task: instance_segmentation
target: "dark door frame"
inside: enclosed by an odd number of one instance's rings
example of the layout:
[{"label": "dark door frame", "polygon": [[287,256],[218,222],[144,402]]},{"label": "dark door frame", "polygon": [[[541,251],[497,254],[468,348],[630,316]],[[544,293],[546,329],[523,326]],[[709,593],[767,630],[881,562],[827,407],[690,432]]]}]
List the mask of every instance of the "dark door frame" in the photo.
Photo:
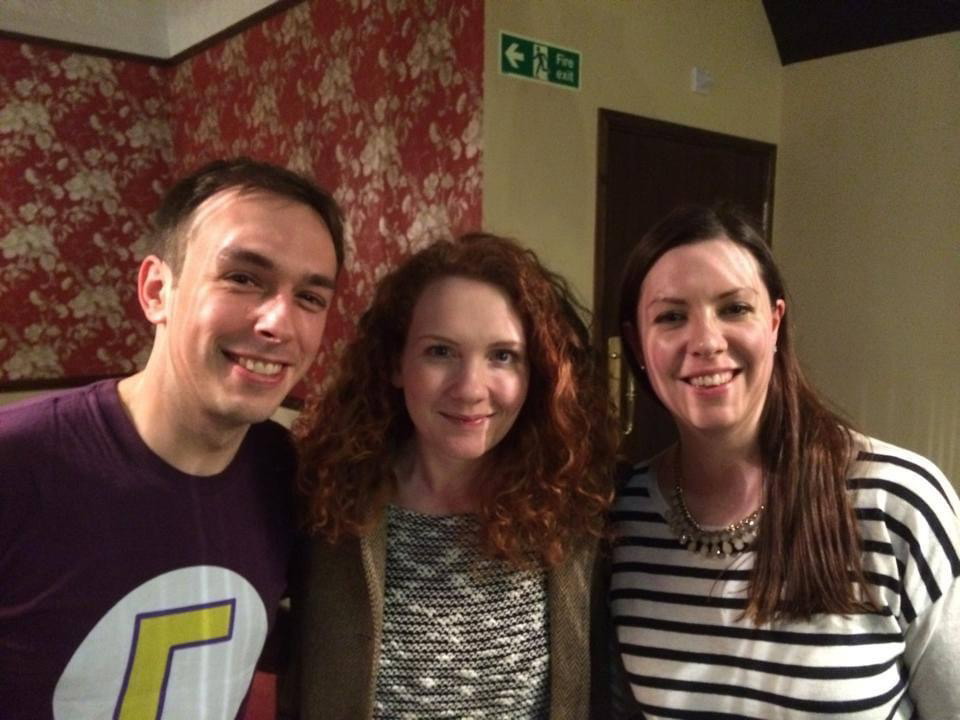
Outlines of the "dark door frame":
[{"label": "dark door frame", "polygon": [[[606,195],[609,160],[609,136],[612,130],[618,129],[643,135],[673,140],[686,144],[735,149],[768,157],[769,167],[768,182],[765,190],[766,198],[763,216],[760,220],[767,242],[772,245],[772,233],[776,145],[764,142],[635,115],[600,107],[598,127],[598,159],[595,228],[594,287],[594,312],[597,316],[602,309],[605,272],[606,218]],[[596,341],[602,344],[602,322],[595,322]]]}]

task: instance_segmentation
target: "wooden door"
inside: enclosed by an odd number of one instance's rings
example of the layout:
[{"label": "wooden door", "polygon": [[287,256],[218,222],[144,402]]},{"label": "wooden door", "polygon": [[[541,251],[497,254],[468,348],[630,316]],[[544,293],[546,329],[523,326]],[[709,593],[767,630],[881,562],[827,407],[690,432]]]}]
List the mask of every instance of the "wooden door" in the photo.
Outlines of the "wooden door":
[{"label": "wooden door", "polygon": [[633,383],[616,342],[620,335],[618,308],[621,274],[632,247],[653,224],[676,206],[686,203],[711,204],[721,200],[734,201],[760,221],[770,240],[776,145],[601,109],[599,123],[599,142],[594,306],[596,315],[597,340],[607,353],[612,392],[621,413],[622,452],[629,460],[640,461],[668,445],[676,434],[667,412]]}]

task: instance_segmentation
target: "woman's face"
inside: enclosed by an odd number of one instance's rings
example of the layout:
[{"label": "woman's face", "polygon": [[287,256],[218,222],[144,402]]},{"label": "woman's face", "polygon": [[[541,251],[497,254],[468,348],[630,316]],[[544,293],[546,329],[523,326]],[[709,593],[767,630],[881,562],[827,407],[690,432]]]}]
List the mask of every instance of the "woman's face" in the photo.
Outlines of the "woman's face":
[{"label": "woman's face", "polygon": [[419,457],[426,462],[477,461],[502,440],[513,426],[526,398],[529,376],[524,328],[507,295],[497,286],[475,280],[451,276],[432,282],[422,292],[414,308],[399,366],[393,377],[394,385],[403,389],[407,409],[415,429]]},{"label": "woman's face", "polygon": [[636,315],[637,337],[633,337],[639,361],[644,364],[654,391],[673,416],[682,433],[691,431],[721,435],[737,442],[754,442],[772,372],[778,329],[786,307],[782,298],[772,304],[756,261],[749,251],[724,237],[678,246],[660,257],[643,280]]}]

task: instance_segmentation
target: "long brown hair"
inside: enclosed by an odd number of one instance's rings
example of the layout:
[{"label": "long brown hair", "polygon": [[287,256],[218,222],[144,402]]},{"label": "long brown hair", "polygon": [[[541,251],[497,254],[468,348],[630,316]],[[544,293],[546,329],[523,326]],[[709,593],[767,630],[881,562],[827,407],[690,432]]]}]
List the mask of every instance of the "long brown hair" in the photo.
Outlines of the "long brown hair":
[{"label": "long brown hair", "polygon": [[364,533],[375,520],[394,487],[393,464],[414,433],[401,392],[390,379],[402,353],[415,304],[427,285],[449,275],[479,280],[500,287],[509,297],[524,326],[530,370],[529,390],[519,416],[505,438],[492,451],[479,482],[481,542],[487,553],[523,566],[534,560],[548,566],[558,563],[579,539],[602,536],[605,513],[612,498],[611,472],[616,444],[605,386],[579,307],[565,281],[543,267],[534,253],[507,239],[479,233],[437,243],[417,253],[379,282],[372,305],[359,321],[357,338],[347,346],[339,373],[330,388],[309,406],[296,427],[303,453],[298,485],[307,498],[307,528],[331,541]]},{"label": "long brown hair", "polygon": [[[828,408],[804,377],[794,347],[788,314],[780,324],[773,370],[759,427],[759,442],[765,478],[765,506],[755,547],[755,559],[748,593],[746,614],[759,623],[779,618],[807,618],[816,613],[848,614],[868,611],[872,606],[861,560],[861,543],[855,516],[846,491],[846,474],[854,455],[850,424]],[[651,268],[664,253],[676,247],[716,238],[726,238],[749,251],[755,259],[772,303],[786,298],[785,285],[768,246],[747,216],[732,206],[721,205],[716,207],[686,206],[673,211],[650,230],[635,247],[625,268],[619,307],[621,327],[634,327],[642,282]],[[641,372],[638,361],[628,347],[627,359],[642,388],[656,398],[645,372]]]}]

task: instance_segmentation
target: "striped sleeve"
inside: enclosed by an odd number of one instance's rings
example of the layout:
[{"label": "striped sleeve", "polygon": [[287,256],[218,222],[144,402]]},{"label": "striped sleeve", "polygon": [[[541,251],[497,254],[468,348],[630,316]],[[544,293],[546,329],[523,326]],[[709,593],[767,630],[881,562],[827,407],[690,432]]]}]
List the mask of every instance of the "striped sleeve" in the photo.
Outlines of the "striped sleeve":
[{"label": "striped sleeve", "polygon": [[[960,717],[960,540],[959,501],[953,487],[937,466],[922,456],[876,440],[866,440],[852,469],[849,486],[857,494],[856,509],[865,541],[865,561],[880,581],[876,586],[886,605],[896,612],[904,633],[904,666],[909,678],[907,687],[921,718]],[[875,559],[888,552],[886,563]]]}]

